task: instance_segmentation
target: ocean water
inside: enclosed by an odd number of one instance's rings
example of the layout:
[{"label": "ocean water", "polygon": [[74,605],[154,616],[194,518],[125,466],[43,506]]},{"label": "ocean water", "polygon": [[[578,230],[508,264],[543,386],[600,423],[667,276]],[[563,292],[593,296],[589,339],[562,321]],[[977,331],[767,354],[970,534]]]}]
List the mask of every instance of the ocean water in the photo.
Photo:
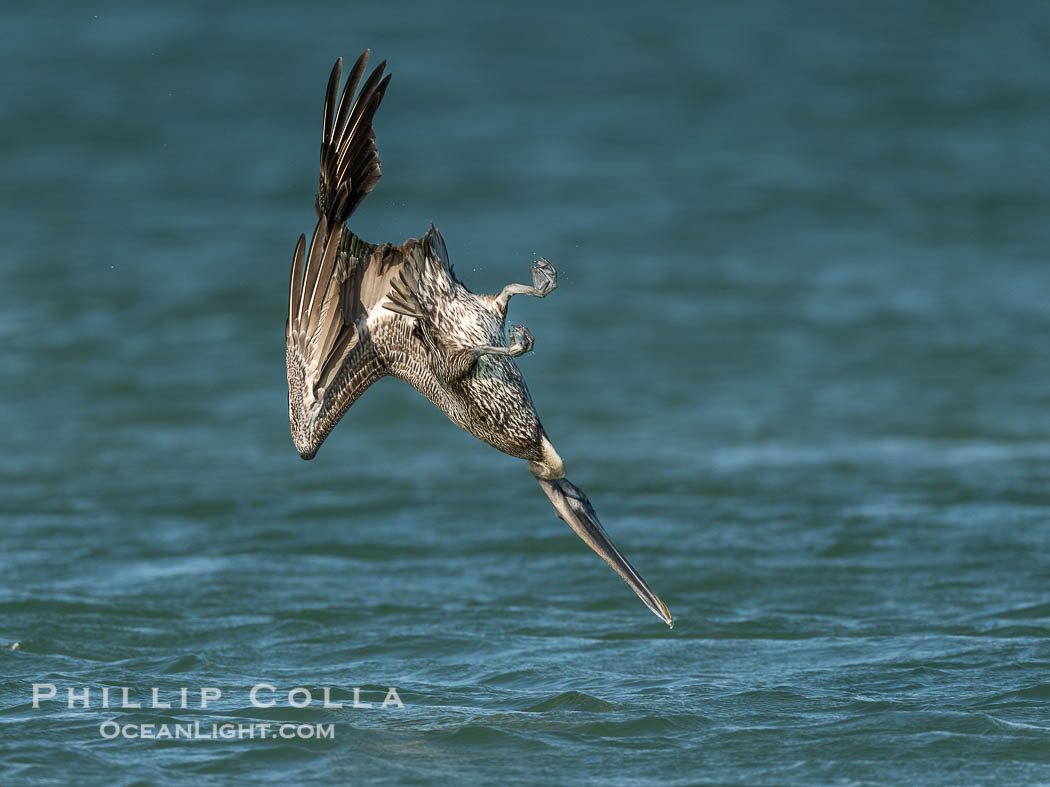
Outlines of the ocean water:
[{"label": "ocean water", "polygon": [[[4,378],[0,425],[0,781],[6,784],[328,783],[1023,784],[1050,782],[1050,5],[1039,3],[478,4],[62,3],[2,9],[0,361]],[[589,494],[608,530],[677,617],[670,631],[558,520],[523,464],[471,439],[407,386],[384,379],[355,404],[312,463],[297,458],[287,428],[283,325],[289,263],[298,233],[312,231],[322,92],[334,57],[353,58],[367,46],[395,75],[375,123],[385,176],[350,224],[365,239],[398,241],[440,227],[459,275],[478,293],[524,279],[538,254],[559,267],[560,289],[546,300],[514,299],[510,319],[529,325],[537,344],[519,363],[570,478]],[[290,730],[291,737],[205,737],[223,724]],[[150,740],[145,730],[197,724],[202,737]],[[288,703],[294,688],[312,693],[307,708]],[[33,708],[33,684],[56,688]],[[202,709],[201,689],[222,692]]]}]

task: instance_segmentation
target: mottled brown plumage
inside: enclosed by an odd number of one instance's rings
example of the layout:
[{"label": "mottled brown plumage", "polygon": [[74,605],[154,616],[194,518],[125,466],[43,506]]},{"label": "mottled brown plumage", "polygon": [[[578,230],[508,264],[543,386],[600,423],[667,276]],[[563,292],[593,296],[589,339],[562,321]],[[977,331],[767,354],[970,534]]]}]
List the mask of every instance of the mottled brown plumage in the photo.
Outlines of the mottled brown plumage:
[{"label": "mottled brown plumage", "polygon": [[497,295],[474,295],[455,277],[443,237],[433,225],[423,237],[397,245],[373,245],[360,240],[344,223],[378,181],[381,171],[371,123],[391,77],[382,78],[385,63],[376,68],[353,98],[368,61],[367,50],[353,66],[341,95],[337,98],[342,60],[335,62],[324,101],[319,188],[315,204],[317,223],[307,252],[306,236],[301,236],[293,255],[286,334],[290,427],[295,445],[303,459],[311,459],[344,413],[373,382],[387,375],[401,379],[422,393],[460,427],[501,451],[526,460],[560,516],[625,579],[653,612],[671,625],[670,613],[607,537],[585,495],[565,478],[562,462],[543,429],[524,380],[513,358],[532,350],[533,338],[523,326],[514,326],[507,341],[505,321],[509,298],[518,293],[544,297],[556,288],[556,271],[542,258],[532,265],[533,285],[510,284]]}]

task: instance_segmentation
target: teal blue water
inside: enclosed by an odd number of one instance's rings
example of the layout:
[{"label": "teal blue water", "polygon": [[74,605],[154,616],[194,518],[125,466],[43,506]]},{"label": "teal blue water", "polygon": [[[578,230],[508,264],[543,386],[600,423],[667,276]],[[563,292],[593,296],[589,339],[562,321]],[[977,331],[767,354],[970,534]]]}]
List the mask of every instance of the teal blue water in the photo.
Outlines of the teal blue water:
[{"label": "teal blue water", "polygon": [[[1050,70],[1050,6],[1043,4],[570,4],[541,1],[524,6],[425,4],[58,4],[2,10],[0,361],[4,378],[0,430],[0,782],[13,783],[160,783],[1028,784],[1050,782]],[[478,293],[526,279],[534,256],[547,256],[560,270],[560,289],[546,300],[514,299],[511,320],[529,325],[536,352],[519,360],[549,435],[614,538],[677,616],[670,631],[556,517],[524,466],[463,434],[412,389],[385,379],[355,404],[312,463],[299,461],[288,434],[282,336],[288,271],[297,235],[312,230],[321,98],[332,61],[370,46],[395,74],[376,124],[385,177],[351,222],[365,239],[399,241],[438,225],[460,276]],[[290,725],[292,737],[148,739],[190,725]],[[287,693],[307,688],[314,704],[291,708]],[[223,692],[202,709],[201,689]]]}]

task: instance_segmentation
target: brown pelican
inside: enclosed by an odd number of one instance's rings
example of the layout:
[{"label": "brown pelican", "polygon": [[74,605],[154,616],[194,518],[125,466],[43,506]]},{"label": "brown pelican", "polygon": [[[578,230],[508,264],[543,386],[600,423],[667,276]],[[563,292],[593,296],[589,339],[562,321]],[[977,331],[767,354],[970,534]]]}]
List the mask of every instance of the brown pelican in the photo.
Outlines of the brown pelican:
[{"label": "brown pelican", "polygon": [[350,231],[344,223],[379,180],[381,170],[371,123],[390,80],[380,63],[353,98],[369,58],[367,49],[354,65],[339,96],[342,59],[336,61],[328,83],[323,112],[319,189],[315,201],[317,224],[307,251],[305,235],[300,237],[293,256],[286,335],[290,427],[295,446],[303,459],[311,459],[344,413],[369,386],[387,374],[405,381],[435,404],[460,428],[503,452],[525,460],[560,517],[625,580],[651,611],[672,626],[670,611],[609,539],[586,495],[566,479],[562,461],[544,431],[523,378],[513,359],[533,349],[533,338],[524,326],[513,326],[508,344],[505,323],[508,300],[517,293],[543,298],[556,288],[556,270],[543,258],[531,265],[532,285],[509,284],[496,295],[474,295],[456,278],[441,234],[433,225],[421,239],[410,239],[399,245],[366,243]]}]

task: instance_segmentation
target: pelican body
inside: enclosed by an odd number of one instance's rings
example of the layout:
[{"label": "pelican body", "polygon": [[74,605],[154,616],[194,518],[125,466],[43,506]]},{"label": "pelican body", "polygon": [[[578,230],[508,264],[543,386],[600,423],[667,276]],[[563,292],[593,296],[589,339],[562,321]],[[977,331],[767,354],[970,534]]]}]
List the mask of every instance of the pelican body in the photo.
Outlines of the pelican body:
[{"label": "pelican body", "polygon": [[494,295],[472,294],[455,276],[444,240],[433,225],[421,239],[412,238],[399,245],[366,243],[350,231],[345,222],[381,177],[372,121],[391,78],[383,76],[385,62],[375,69],[354,98],[368,61],[368,50],[355,63],[340,95],[341,58],[332,70],[324,102],[319,188],[315,203],[317,222],[308,248],[303,234],[293,254],[286,331],[289,419],[294,443],[302,459],[312,459],[340,418],[369,386],[387,374],[402,380],[424,395],[461,428],[500,451],[525,460],[561,518],[628,583],[649,609],[671,626],[671,613],[609,539],[585,494],[565,478],[564,465],[542,426],[523,377],[514,359],[533,349],[533,337],[520,325],[511,328],[509,343],[505,324],[509,299],[518,293],[543,298],[557,287],[556,269],[545,258],[532,263],[532,285],[510,284]]}]

